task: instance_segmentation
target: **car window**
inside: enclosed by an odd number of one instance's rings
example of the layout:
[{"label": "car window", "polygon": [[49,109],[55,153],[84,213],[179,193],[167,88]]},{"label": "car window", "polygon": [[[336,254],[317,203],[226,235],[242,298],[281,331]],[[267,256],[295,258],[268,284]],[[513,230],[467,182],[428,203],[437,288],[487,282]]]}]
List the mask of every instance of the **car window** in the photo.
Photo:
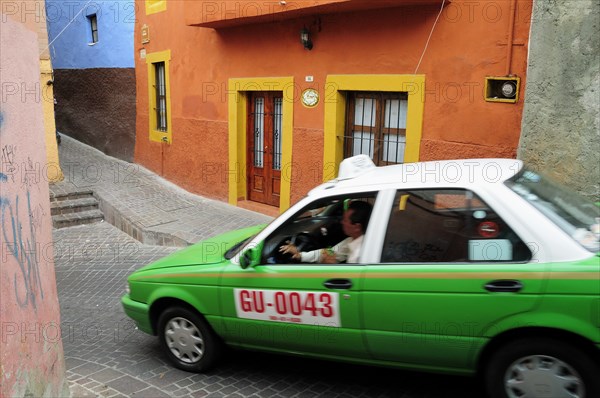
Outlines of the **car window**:
[{"label": "car window", "polygon": [[332,248],[348,237],[344,233],[341,224],[344,212],[352,201],[363,201],[373,206],[376,199],[377,192],[368,192],[366,193],[349,194],[342,196],[335,196],[318,199],[306,206],[283,223],[279,228],[266,238],[261,259],[262,264],[289,264],[294,262],[279,253],[280,247],[288,241],[299,247],[302,252],[309,252],[314,250]]},{"label": "car window", "polygon": [[434,189],[428,190],[401,191],[397,192],[387,228],[381,260],[383,263],[402,262],[523,262],[531,259],[531,253],[527,246],[497,214],[475,194],[467,190]]}]

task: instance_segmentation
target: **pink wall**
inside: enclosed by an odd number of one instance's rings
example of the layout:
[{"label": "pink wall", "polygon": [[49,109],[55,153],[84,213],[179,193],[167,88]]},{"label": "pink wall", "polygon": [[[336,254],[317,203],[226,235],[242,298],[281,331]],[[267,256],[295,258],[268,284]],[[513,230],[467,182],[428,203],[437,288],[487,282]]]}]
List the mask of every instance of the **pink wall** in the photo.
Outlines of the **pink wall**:
[{"label": "pink wall", "polygon": [[0,52],[2,56],[0,91],[0,149],[1,153],[0,184],[0,219],[2,226],[0,237],[1,264],[0,269],[0,396],[7,397],[38,396],[68,396],[62,342],[60,336],[60,317],[54,269],[48,182],[46,176],[52,173],[47,167],[41,99],[37,87],[40,75],[38,41],[38,33],[17,22],[0,14]]}]

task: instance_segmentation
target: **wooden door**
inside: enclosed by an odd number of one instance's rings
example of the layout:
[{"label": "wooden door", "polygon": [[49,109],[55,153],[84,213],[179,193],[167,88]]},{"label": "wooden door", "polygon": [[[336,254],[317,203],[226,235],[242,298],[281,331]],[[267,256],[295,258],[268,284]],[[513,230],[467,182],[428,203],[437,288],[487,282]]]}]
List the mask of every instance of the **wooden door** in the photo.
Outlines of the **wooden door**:
[{"label": "wooden door", "polygon": [[282,92],[254,92],[249,96],[248,127],[248,134],[247,138],[248,146],[247,166],[248,174],[248,200],[279,207],[280,200],[281,151],[282,135]]}]

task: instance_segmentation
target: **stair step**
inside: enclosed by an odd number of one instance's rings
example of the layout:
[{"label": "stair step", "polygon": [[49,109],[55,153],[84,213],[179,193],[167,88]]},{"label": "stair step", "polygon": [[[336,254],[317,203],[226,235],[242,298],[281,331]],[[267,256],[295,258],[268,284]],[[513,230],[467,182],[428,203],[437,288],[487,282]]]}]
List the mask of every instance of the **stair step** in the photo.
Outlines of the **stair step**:
[{"label": "stair step", "polygon": [[102,211],[95,209],[97,210],[91,210],[74,213],[60,214],[52,216],[53,226],[55,228],[61,228],[92,223],[102,221],[104,217]]},{"label": "stair step", "polygon": [[85,191],[83,191],[67,193],[55,194],[51,191],[50,194],[50,201],[53,202],[58,202],[62,201],[79,199],[84,198],[93,197],[93,191],[89,190]]},{"label": "stair step", "polygon": [[77,199],[67,199],[51,202],[50,206],[51,208],[51,215],[67,214],[71,213],[80,212],[98,209],[99,203],[96,198],[92,197],[84,197]]}]

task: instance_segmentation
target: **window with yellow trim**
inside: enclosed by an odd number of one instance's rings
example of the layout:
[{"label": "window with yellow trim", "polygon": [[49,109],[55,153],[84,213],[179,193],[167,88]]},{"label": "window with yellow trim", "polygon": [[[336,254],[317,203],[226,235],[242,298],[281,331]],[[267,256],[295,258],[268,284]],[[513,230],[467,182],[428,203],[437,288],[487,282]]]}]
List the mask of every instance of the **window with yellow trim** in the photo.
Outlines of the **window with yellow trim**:
[{"label": "window with yellow trim", "polygon": [[151,141],[166,142],[171,142],[171,138],[172,129],[171,124],[169,74],[170,51],[163,51],[163,52],[148,54],[146,59],[148,66],[148,87],[149,109],[149,137]]},{"label": "window with yellow trim", "polygon": [[366,154],[379,166],[391,164],[403,163],[406,144],[406,129],[408,100],[406,92],[389,93],[375,92],[347,92],[346,126],[344,136],[344,158],[350,157],[361,154]]},{"label": "window with yellow trim", "polygon": [[[328,75],[324,93],[325,101],[323,176],[325,181],[336,177],[338,167],[343,158],[359,153],[368,153],[379,164],[418,162],[421,141],[424,103],[425,75]],[[354,111],[349,111],[349,107],[354,107]]]},{"label": "window with yellow trim", "polygon": [[163,11],[165,11],[167,7],[167,1],[165,0],[146,0],[145,3],[146,13],[147,15]]}]

